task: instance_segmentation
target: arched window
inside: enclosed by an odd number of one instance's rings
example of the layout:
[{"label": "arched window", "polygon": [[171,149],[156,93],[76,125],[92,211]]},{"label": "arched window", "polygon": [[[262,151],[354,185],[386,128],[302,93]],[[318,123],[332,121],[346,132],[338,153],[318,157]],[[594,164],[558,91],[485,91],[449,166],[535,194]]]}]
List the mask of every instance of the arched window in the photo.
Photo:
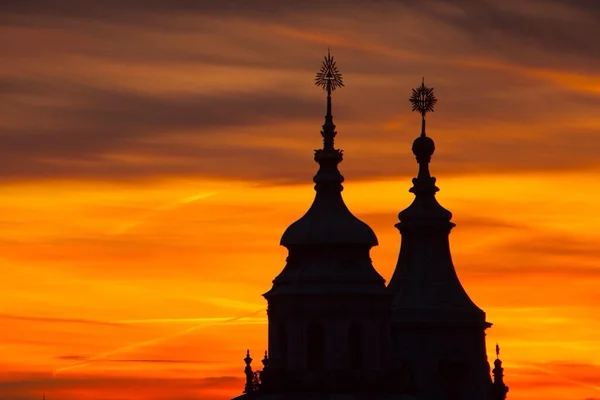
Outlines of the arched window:
[{"label": "arched window", "polygon": [[362,327],[359,323],[355,323],[351,325],[349,330],[348,341],[348,353],[349,365],[351,369],[362,369],[364,361],[364,336]]},{"label": "arched window", "polygon": [[310,323],[307,334],[307,358],[308,368],[315,369],[323,368],[324,364],[325,343],[323,327],[319,324],[315,323]]},{"label": "arched window", "polygon": [[285,370],[287,369],[288,352],[288,348],[287,331],[285,325],[281,322],[278,329],[279,342],[280,362],[280,369]]}]

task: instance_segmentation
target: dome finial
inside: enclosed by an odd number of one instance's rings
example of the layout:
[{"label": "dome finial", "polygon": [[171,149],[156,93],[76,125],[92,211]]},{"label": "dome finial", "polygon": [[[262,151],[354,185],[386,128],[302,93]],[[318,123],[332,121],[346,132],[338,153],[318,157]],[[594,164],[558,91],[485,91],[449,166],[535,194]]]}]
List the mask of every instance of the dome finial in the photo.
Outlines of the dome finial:
[{"label": "dome finial", "polygon": [[[323,62],[320,70],[316,75],[315,84],[327,90],[328,106],[326,118],[321,133],[324,139],[324,147],[314,151],[314,159],[319,165],[319,169],[313,179],[316,194],[313,202],[306,214],[287,228],[282,237],[280,244],[295,252],[297,246],[329,245],[348,244],[372,247],[378,244],[375,234],[371,228],[352,214],[344,202],[342,195],[344,178],[340,172],[338,166],[343,160],[343,150],[335,148],[333,139],[336,133],[332,118],[330,104],[331,92],[338,87],[344,87],[342,77],[329,51]],[[305,279],[303,274],[297,275],[294,269],[286,268],[280,276],[299,281]],[[274,281],[273,290],[280,290],[279,284]],[[338,274],[333,272],[337,264],[332,264],[332,274]],[[323,271],[317,276],[326,276]]]},{"label": "dome finial", "polygon": [[433,112],[437,99],[434,94],[433,89],[425,86],[423,77],[421,85],[412,90],[412,95],[409,100],[412,104],[412,111],[416,111],[420,113],[422,117],[421,135],[413,142],[412,149],[413,153],[416,157],[419,167],[419,171],[414,190],[421,192],[424,190],[430,195],[438,191],[434,184],[436,180],[430,176],[428,165],[435,150],[435,146],[434,142],[430,137],[426,136],[425,123],[425,117],[428,112]]},{"label": "dome finial", "polygon": [[416,111],[420,113],[422,117],[422,127],[421,136],[426,136],[425,129],[425,115],[429,112],[434,112],[434,107],[437,101],[432,88],[425,86],[423,77],[421,85],[415,89],[412,89],[412,95],[409,100],[413,106],[412,111]]},{"label": "dome finial", "polygon": [[437,179],[430,174],[429,165],[432,156],[435,150],[435,144],[431,137],[425,135],[425,115],[429,112],[433,112],[434,106],[437,101],[433,93],[433,88],[425,87],[423,78],[421,85],[415,89],[412,89],[412,95],[409,100],[412,104],[412,110],[420,113],[422,117],[422,126],[421,135],[414,140],[412,146],[412,151],[415,156],[419,166],[417,177],[412,180],[413,186],[409,191],[415,194],[415,201],[406,209],[399,213],[399,218],[401,221],[416,220],[425,221],[429,221],[433,219],[440,220],[444,224],[449,223],[452,215],[449,211],[442,207],[435,199],[435,194],[440,190],[435,184]]},{"label": "dome finial", "polygon": [[333,121],[333,117],[331,111],[331,93],[336,89],[340,87],[344,87],[342,76],[338,69],[335,61],[328,48],[328,54],[324,59],[320,69],[315,78],[315,85],[322,87],[327,93],[327,108],[324,125],[322,127],[321,134],[323,138],[323,148],[315,150],[314,160],[319,163],[320,167],[319,171],[313,180],[316,184],[315,189],[319,191],[326,188],[331,189],[335,192],[339,192],[343,189],[341,184],[344,179],[337,168],[337,166],[343,159],[343,150],[335,149],[334,144],[334,139],[337,133]]},{"label": "dome finial", "polygon": [[322,133],[324,140],[324,150],[333,150],[333,140],[336,134],[331,111],[331,93],[336,89],[340,87],[344,87],[342,76],[338,69],[335,61],[328,48],[328,53],[323,61],[320,69],[315,78],[315,85],[323,88],[327,93],[327,109]]}]

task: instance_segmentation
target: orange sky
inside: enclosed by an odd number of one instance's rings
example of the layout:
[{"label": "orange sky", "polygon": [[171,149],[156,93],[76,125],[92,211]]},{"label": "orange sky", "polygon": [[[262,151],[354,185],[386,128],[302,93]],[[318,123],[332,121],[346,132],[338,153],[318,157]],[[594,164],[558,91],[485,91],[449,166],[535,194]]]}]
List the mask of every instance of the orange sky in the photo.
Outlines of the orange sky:
[{"label": "orange sky", "polygon": [[411,203],[410,181],[418,169],[409,148],[420,129],[419,116],[410,113],[409,94],[424,75],[440,99],[427,124],[437,148],[430,168],[438,180],[440,203],[453,212],[457,226],[450,237],[454,261],[464,287],[495,325],[488,332],[488,354],[500,341],[510,399],[583,400],[600,398],[600,320],[595,305],[600,303],[600,191],[596,184],[600,170],[600,62],[594,41],[600,34],[600,6],[582,0],[577,8],[565,0],[418,2],[349,0],[285,2],[266,1],[109,1],[25,0],[6,6],[0,14],[0,330],[0,400],[49,399],[156,400],[227,399],[242,392],[245,348],[253,349],[256,366],[267,344],[264,293],[284,265],[286,251],[277,245],[285,228],[304,213],[312,201],[313,149],[320,145],[325,99],[312,80],[329,45],[348,86],[335,92],[333,106],[338,133],[336,144],[344,150],[345,199],[350,209],[374,229],[381,244],[372,251],[375,267],[389,280],[400,248],[396,214]]}]

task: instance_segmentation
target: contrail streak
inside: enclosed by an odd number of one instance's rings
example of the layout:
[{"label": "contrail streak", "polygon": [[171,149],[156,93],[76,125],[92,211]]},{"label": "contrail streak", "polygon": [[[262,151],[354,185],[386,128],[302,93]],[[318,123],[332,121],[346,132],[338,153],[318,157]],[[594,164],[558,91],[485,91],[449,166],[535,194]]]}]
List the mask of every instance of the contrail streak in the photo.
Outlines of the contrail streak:
[{"label": "contrail streak", "polygon": [[[112,324],[146,324],[169,323],[185,323],[196,322],[215,323],[219,323],[232,322],[231,319],[222,317],[208,317],[204,318],[160,318],[150,319],[128,320],[118,320],[109,322]],[[249,319],[251,317],[243,317]]]},{"label": "contrail streak", "polygon": [[565,382],[575,384],[581,387],[592,389],[596,391],[600,392],[600,386],[595,385],[585,382],[584,382],[564,376],[563,374],[551,369],[535,365],[525,364],[524,365],[525,368],[532,368],[550,375],[556,376],[556,378]]},{"label": "contrail streak", "polygon": [[251,317],[261,312],[265,312],[263,308],[252,313],[242,316],[224,320],[214,323],[205,323],[191,327],[187,329],[168,335],[144,341],[131,344],[108,351],[89,358],[80,362],[67,366],[56,369],[53,373],[53,377],[55,377],[61,373],[69,370],[82,367],[94,361],[100,360],[105,358],[122,352],[152,345],[169,340],[173,338],[188,334],[200,328],[212,325],[234,322],[241,319]]},{"label": "contrail streak", "polygon": [[123,234],[155,216],[161,212],[175,209],[180,206],[202,200],[212,196],[218,192],[207,192],[189,196],[182,198],[149,211],[144,216],[134,220],[123,223],[118,226],[109,233],[115,235]]}]

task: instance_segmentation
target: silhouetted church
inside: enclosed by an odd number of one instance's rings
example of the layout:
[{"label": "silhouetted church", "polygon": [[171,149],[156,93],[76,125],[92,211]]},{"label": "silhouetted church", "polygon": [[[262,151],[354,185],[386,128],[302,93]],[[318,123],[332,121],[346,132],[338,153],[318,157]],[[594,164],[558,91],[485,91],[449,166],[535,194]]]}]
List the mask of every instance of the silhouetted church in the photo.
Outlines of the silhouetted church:
[{"label": "silhouetted church", "polygon": [[341,196],[343,177],[337,169],[344,153],[334,146],[335,128],[331,111],[331,92],[344,84],[333,58],[328,54],[315,81],[327,91],[327,111],[322,131],[323,148],[316,150],[314,157],[320,168],[314,178],[316,194],[313,203],[305,215],[288,227],[280,242],[289,252],[284,269],[273,281],[273,287],[264,295],[268,303],[268,351],[262,361],[263,371],[252,371],[250,352],[246,354],[246,384],[244,394],[235,399],[303,399],[484,400],[505,400],[508,389],[503,382],[503,371],[500,360],[496,358],[492,381],[485,347],[485,330],[490,327],[484,312],[473,303],[459,281],[452,262],[449,244],[452,214],[437,202],[435,179],[429,173],[429,163],[434,150],[434,141],[425,134],[425,115],[432,110],[436,100],[432,90],[423,84],[412,92],[413,110],[422,114],[422,133],[413,143],[412,150],[420,167],[410,191],[416,196],[414,202],[399,214],[398,227],[402,241],[396,269],[388,286],[372,264],[369,250],[379,242],[372,229],[349,211]]}]

